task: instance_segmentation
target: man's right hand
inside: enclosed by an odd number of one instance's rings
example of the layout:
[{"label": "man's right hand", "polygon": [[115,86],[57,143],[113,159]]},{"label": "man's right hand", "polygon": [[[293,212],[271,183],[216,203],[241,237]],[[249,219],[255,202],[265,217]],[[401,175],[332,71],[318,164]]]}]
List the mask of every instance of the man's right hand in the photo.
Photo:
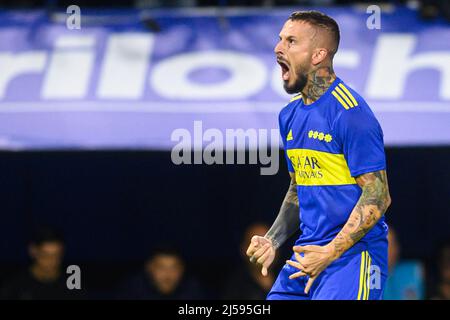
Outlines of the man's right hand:
[{"label": "man's right hand", "polygon": [[273,245],[271,240],[260,236],[252,236],[251,242],[248,248],[246,253],[249,258],[250,256],[250,262],[255,263],[262,266],[261,272],[263,276],[267,276],[269,267],[272,263],[275,257],[275,249]]}]

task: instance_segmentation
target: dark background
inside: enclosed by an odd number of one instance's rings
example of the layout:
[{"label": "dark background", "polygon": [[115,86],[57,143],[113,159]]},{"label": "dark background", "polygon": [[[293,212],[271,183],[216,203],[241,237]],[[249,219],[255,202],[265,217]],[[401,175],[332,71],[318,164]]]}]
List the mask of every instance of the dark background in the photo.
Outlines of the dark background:
[{"label": "dark background", "polygon": [[[289,180],[283,153],[280,151],[280,172],[273,176],[261,176],[259,165],[172,165],[169,152],[143,151],[107,151],[97,152],[57,151],[51,152],[0,152],[0,159],[0,275],[0,281],[27,264],[27,241],[30,233],[37,225],[48,224],[63,231],[67,244],[66,263],[80,265],[83,273],[83,283],[94,292],[106,292],[113,289],[127,274],[138,269],[152,248],[157,244],[170,243],[179,247],[187,261],[188,270],[199,278],[207,286],[213,298],[223,283],[226,275],[234,265],[241,263],[239,244],[245,229],[249,224],[260,221],[272,224],[287,188]],[[387,214],[387,222],[397,230],[402,247],[401,258],[422,260],[427,266],[428,278],[431,283],[436,277],[434,266],[436,250],[448,238],[450,227],[450,147],[434,147],[430,148],[387,148],[388,176],[393,203]],[[289,250],[289,243],[283,250]]]}]

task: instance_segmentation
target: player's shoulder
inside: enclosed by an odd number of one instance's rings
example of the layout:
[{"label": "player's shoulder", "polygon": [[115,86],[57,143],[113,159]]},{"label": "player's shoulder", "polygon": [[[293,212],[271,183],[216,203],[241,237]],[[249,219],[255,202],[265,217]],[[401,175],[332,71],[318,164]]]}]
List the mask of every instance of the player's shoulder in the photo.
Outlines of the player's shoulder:
[{"label": "player's shoulder", "polygon": [[299,94],[294,95],[289,101],[280,111],[279,116],[280,120],[283,120],[290,117],[292,114],[294,110],[296,105],[301,102],[302,95],[300,94],[302,93],[297,93]]},{"label": "player's shoulder", "polygon": [[339,78],[337,83],[334,87],[331,92],[331,98],[334,102],[336,118],[343,120],[353,120],[376,119],[371,109],[363,97],[355,90],[344,82],[341,80]]},{"label": "player's shoulder", "polygon": [[336,107],[341,111],[346,111],[352,113],[352,111],[359,110],[369,108],[366,102],[359,93],[340,79],[336,79],[337,82],[331,90],[331,94],[335,103]]}]

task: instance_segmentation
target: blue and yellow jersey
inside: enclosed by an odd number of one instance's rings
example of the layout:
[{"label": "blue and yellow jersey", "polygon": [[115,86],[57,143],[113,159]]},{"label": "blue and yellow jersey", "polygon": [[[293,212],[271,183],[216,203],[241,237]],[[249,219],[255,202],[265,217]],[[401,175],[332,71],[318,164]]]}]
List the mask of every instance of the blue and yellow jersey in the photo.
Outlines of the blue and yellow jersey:
[{"label": "blue and yellow jersey", "polygon": [[[304,245],[308,244],[325,245],[335,237],[347,221],[362,192],[354,179],[359,175],[380,170],[386,169],[382,129],[367,103],[351,88],[337,78],[324,94],[316,101],[309,105],[305,105],[300,95],[294,97],[286,107],[281,110],[279,117],[280,131],[284,145],[289,171],[295,173],[300,209],[300,223],[301,235],[295,245]],[[365,251],[369,242],[378,239],[386,239],[387,227],[383,217],[372,230],[345,254]]]}]

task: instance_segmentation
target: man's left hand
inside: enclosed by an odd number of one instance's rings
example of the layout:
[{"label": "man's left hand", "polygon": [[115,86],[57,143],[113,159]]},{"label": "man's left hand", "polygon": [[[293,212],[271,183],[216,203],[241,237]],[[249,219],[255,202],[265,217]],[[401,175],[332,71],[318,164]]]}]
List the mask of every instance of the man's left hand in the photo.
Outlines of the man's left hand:
[{"label": "man's left hand", "polygon": [[[287,260],[286,262],[290,265],[300,270],[300,271],[293,274],[288,278],[293,279],[303,276],[309,276],[309,279],[306,285],[305,290],[305,295],[310,291],[311,286],[315,280],[323,270],[337,258],[333,245],[329,244],[324,246],[311,245],[303,246],[294,246],[293,248],[295,255],[297,261]],[[299,254],[304,253],[303,257]]]}]

